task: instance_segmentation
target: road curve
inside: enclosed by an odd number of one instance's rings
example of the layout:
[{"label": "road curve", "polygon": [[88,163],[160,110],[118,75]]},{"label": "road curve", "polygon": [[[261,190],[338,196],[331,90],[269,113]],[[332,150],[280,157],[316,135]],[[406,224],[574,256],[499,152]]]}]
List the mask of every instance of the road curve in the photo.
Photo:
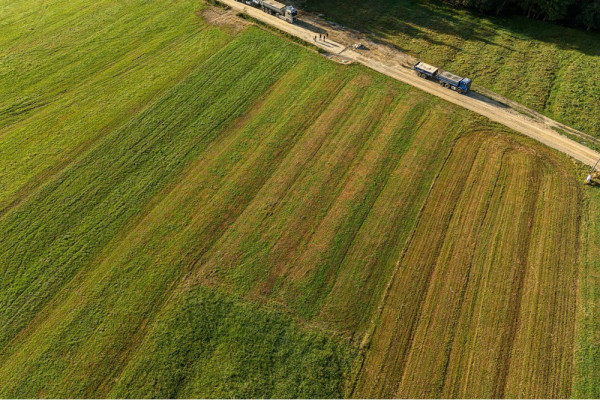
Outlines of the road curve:
[{"label": "road curve", "polygon": [[564,153],[589,166],[593,166],[600,157],[599,153],[557,132],[541,121],[537,121],[516,111],[512,108],[497,102],[476,92],[472,92],[467,95],[462,95],[442,87],[435,82],[419,78],[415,74],[411,69],[392,65],[368,57],[367,53],[355,51],[344,45],[331,40],[314,40],[318,34],[305,27],[290,23],[234,0],[218,0],[233,9],[242,12],[260,21],[273,26],[280,30],[297,37],[330,53],[339,55],[343,53],[343,57],[349,60],[360,63],[376,71],[415,87],[442,99],[470,110],[532,138],[552,148]]}]

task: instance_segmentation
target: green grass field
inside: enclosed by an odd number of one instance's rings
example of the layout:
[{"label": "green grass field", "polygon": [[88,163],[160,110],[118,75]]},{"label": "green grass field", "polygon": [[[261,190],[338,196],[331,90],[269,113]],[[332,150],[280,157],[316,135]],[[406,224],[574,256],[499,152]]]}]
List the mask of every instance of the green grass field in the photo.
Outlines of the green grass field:
[{"label": "green grass field", "polygon": [[1,1],[0,26],[10,27],[1,38],[2,69],[11,72],[0,92],[0,274],[0,397],[223,397],[480,396],[547,397],[596,396],[599,389],[593,343],[597,285],[594,276],[597,195],[581,189],[578,170],[568,158],[477,116],[362,67],[337,65],[316,53],[253,26],[237,31],[206,24],[197,1],[175,0],[167,5],[137,0],[125,3],[109,0],[86,2]]},{"label": "green grass field", "polygon": [[598,67],[600,60],[600,32],[591,33],[518,17],[504,18],[488,17],[446,6],[442,2],[422,0],[417,1],[407,0],[308,0],[307,5],[310,9],[324,13],[332,19],[348,26],[367,31],[428,63],[474,79],[474,88],[484,87],[506,96],[550,117],[600,138],[600,87],[597,83]]}]

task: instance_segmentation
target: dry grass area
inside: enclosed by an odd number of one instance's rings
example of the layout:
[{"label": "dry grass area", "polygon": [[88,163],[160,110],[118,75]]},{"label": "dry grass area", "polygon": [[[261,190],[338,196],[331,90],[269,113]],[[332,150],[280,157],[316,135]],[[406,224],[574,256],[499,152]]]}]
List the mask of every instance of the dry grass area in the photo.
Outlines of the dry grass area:
[{"label": "dry grass area", "polygon": [[435,182],[422,210],[417,226],[401,259],[382,308],[354,394],[365,397],[569,397],[573,370],[573,345],[578,254],[580,187],[561,171],[550,155],[535,153],[521,144],[489,132],[464,135],[457,142]]},{"label": "dry grass area", "polygon": [[218,26],[227,30],[233,33],[238,33],[251,24],[252,23],[242,18],[237,17],[237,12],[227,9],[219,7],[206,7],[197,13],[206,23]]}]

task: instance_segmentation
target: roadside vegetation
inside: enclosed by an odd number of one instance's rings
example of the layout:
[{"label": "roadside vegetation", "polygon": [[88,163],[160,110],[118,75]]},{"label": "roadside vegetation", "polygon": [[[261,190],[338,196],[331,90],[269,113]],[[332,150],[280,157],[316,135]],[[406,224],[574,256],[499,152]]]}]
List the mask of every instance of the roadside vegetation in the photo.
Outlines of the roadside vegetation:
[{"label": "roadside vegetation", "polygon": [[[595,308],[594,280],[582,281],[595,264],[579,257],[597,227],[582,204],[596,205],[596,197],[585,194],[577,179],[579,171],[568,158],[477,116],[365,68],[336,64],[316,53],[253,25],[238,32],[206,25],[195,1],[178,1],[162,15],[153,2],[127,2],[131,15],[123,12],[121,2],[103,0],[86,11],[62,1],[35,28],[41,32],[36,42],[19,44],[17,29],[9,47],[16,61],[31,49],[63,39],[54,56],[38,60],[40,72],[81,46],[83,52],[63,69],[94,55],[96,72],[71,81],[50,74],[43,86],[33,70],[13,83],[48,100],[1,120],[0,149],[1,204],[0,223],[0,397],[473,397],[564,397],[597,394],[594,346],[585,346],[598,330],[587,312]],[[63,20],[87,32],[98,9],[106,13],[105,25],[134,30],[136,22],[156,18],[147,40],[161,42],[157,26],[178,26],[161,52],[134,49],[122,60],[106,49],[85,49],[86,35],[61,36]],[[1,104],[16,104],[18,97],[6,89]],[[22,7],[24,31],[30,26],[24,4],[6,7]],[[26,0],[33,11],[38,0]],[[2,68],[19,70],[8,61]]]},{"label": "roadside vegetation", "polygon": [[324,14],[329,18],[350,27],[372,32],[374,37],[381,38],[428,63],[474,79],[474,88],[481,86],[508,97],[548,116],[591,135],[600,137],[600,87],[597,83],[598,67],[600,60],[600,32],[587,32],[532,20],[522,17],[490,17],[431,1],[391,0],[360,1],[356,0],[307,0],[307,8]]},{"label": "roadside vegetation", "polygon": [[600,191],[598,186],[593,186],[589,192],[589,201],[586,205],[587,214],[583,222],[584,241],[586,245],[583,252],[585,262],[582,266],[579,276],[579,286],[577,302],[578,308],[578,319],[576,335],[575,371],[574,388],[573,396],[580,398],[595,398],[600,397],[600,371],[597,367],[600,363],[600,321],[598,317],[600,311]]}]

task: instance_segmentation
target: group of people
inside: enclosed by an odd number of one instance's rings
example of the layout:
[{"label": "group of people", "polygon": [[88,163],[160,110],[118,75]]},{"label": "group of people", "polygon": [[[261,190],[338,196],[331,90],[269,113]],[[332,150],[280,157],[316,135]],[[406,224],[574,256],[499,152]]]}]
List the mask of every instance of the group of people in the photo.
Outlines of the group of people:
[{"label": "group of people", "polygon": [[[328,38],[328,33],[323,33],[325,34],[319,34],[318,37],[319,40],[326,40],[324,39]],[[314,40],[317,41],[317,35],[315,35]]]}]

